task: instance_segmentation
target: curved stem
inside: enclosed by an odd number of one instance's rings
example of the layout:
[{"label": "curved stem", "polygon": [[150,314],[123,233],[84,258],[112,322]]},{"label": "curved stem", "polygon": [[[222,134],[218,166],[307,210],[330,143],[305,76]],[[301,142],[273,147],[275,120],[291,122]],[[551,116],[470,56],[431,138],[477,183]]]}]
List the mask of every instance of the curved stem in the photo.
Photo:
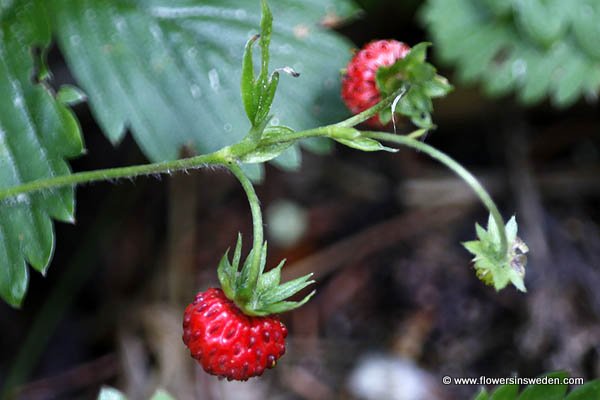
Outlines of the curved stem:
[{"label": "curved stem", "polygon": [[470,186],[480,199],[492,216],[495,222],[501,242],[501,254],[507,254],[508,248],[508,243],[506,235],[504,221],[496,205],[489,194],[477,179],[477,178],[456,161],[444,153],[425,143],[406,136],[395,135],[379,132],[361,132],[365,136],[374,139],[391,142],[402,145],[421,151],[445,165],[454,172]]},{"label": "curved stem", "polygon": [[234,163],[226,165],[238,180],[242,186],[247,196],[251,211],[253,227],[253,236],[252,259],[247,282],[241,290],[240,297],[248,299],[252,296],[253,290],[256,286],[257,281],[260,274],[263,239],[263,224],[260,203],[253,186],[251,182],[238,165]]},{"label": "curved stem", "polygon": [[141,165],[81,172],[77,173],[32,181],[19,185],[0,190],[0,201],[17,195],[42,190],[50,190],[66,186],[73,186],[78,184],[124,178],[131,178],[144,175],[148,175],[200,168],[206,166],[223,164],[227,162],[227,153],[226,148],[216,152],[184,159]]}]

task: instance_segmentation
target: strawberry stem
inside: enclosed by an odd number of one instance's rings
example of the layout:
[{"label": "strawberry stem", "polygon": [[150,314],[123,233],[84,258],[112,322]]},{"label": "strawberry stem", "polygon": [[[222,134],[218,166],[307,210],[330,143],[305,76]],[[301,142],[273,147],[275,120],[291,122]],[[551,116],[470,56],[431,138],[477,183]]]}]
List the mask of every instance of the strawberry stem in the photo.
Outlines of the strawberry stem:
[{"label": "strawberry stem", "polygon": [[242,186],[247,196],[251,211],[253,227],[253,237],[252,258],[248,275],[248,279],[243,284],[238,293],[238,299],[242,301],[249,301],[252,297],[254,293],[260,273],[261,265],[261,260],[263,241],[263,224],[260,203],[253,186],[250,180],[244,173],[237,163],[230,163],[226,166],[238,180]]},{"label": "strawberry stem", "polygon": [[481,184],[476,177],[456,161],[444,153],[425,143],[408,136],[396,135],[381,132],[363,131],[362,135],[369,138],[379,140],[390,142],[409,147],[424,153],[443,164],[455,173],[469,185],[480,199],[491,215],[495,222],[500,240],[500,254],[504,254],[508,257],[508,242],[503,219],[496,205],[489,194]]}]

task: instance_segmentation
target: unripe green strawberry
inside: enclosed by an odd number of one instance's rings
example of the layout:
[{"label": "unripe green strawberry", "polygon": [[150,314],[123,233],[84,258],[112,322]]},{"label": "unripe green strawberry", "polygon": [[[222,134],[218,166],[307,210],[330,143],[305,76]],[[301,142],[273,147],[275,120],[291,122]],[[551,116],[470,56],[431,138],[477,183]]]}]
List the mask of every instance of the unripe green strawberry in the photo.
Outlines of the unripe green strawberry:
[{"label": "unripe green strawberry", "polygon": [[[357,114],[377,104],[381,99],[381,95],[376,83],[376,73],[379,67],[393,65],[399,58],[404,58],[410,50],[409,46],[401,42],[393,40],[380,40],[370,42],[357,52],[347,66],[347,70],[343,79],[341,96],[346,105],[353,114]],[[365,122],[372,127],[381,127],[381,123],[378,116],[374,116]]]},{"label": "unripe green strawberry", "polygon": [[276,316],[246,316],[232,301],[227,298],[221,289],[211,288],[204,292],[198,293],[194,301],[185,309],[183,327],[184,331],[183,340],[194,358],[200,363],[206,372],[230,380],[246,380],[252,377],[261,375],[266,368],[273,368],[278,360],[285,352],[285,339],[287,335],[287,329]]}]

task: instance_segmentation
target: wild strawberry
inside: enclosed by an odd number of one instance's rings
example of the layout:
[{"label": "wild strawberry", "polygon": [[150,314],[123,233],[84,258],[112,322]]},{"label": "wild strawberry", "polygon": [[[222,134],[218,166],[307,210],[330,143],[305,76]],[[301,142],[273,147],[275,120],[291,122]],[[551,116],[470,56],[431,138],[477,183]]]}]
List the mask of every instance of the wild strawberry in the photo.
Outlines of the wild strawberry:
[{"label": "wild strawberry", "polygon": [[[357,52],[347,66],[347,70],[342,83],[342,98],[347,106],[353,114],[357,114],[377,104],[381,99],[380,93],[377,87],[376,80],[376,72],[379,67],[392,65],[397,60],[405,57],[410,50],[409,46],[401,42],[393,40],[379,40],[370,42]],[[382,125],[377,115],[366,121],[367,124],[373,127],[381,127]]]},{"label": "wild strawberry", "polygon": [[285,339],[287,335],[287,330],[277,317],[251,317],[246,315],[230,300],[225,296],[222,290],[211,288],[204,292],[198,293],[194,301],[185,309],[183,328],[184,328],[183,341],[190,350],[192,357],[196,358],[208,373],[232,380],[246,380],[251,377],[262,375],[266,368],[273,368],[278,360],[285,352]]},{"label": "wild strawberry", "polygon": [[261,375],[266,368],[273,368],[278,360],[285,352],[285,339],[287,335],[287,329],[274,314],[285,312],[297,308],[310,299],[314,291],[300,301],[285,300],[314,282],[310,280],[311,274],[280,284],[280,276],[283,263],[267,272],[263,272],[266,259],[266,244],[262,247],[259,258],[253,257],[254,250],[250,252],[240,271],[239,267],[241,256],[241,238],[239,238],[231,264],[226,253],[218,266],[218,275],[222,289],[212,288],[197,294],[195,300],[185,309],[183,324],[183,341],[190,351],[192,357],[198,360],[207,373],[232,380],[242,380]]}]

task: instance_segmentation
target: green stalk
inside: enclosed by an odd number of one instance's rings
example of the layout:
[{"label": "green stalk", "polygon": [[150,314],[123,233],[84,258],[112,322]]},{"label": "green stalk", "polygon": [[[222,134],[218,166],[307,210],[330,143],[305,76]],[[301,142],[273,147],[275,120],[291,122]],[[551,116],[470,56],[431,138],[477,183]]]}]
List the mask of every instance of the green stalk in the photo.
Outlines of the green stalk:
[{"label": "green stalk", "polygon": [[253,238],[252,257],[248,278],[246,282],[239,292],[239,296],[241,300],[249,300],[252,296],[256,287],[260,273],[260,269],[263,241],[263,223],[260,202],[253,187],[252,183],[236,163],[231,163],[226,165],[238,180],[242,186],[247,196],[251,211],[253,227]]},{"label": "green stalk", "polygon": [[72,186],[85,183],[118,179],[123,178],[131,178],[139,176],[173,172],[199,168],[210,165],[224,165],[228,160],[228,148],[224,148],[216,152],[184,159],[135,166],[114,168],[81,172],[67,175],[56,176],[51,178],[40,179],[0,190],[0,201],[21,194],[43,190],[49,190],[67,186]]},{"label": "green stalk", "polygon": [[[85,183],[126,178],[131,178],[139,176],[166,173],[199,168],[210,165],[225,165],[257,150],[257,143],[247,140],[243,140],[231,146],[226,147],[212,153],[177,160],[127,167],[122,167],[89,171],[40,179],[7,188],[0,189],[0,201],[21,194],[44,190],[50,190],[67,186],[73,186]],[[298,132],[269,141],[264,144],[281,143],[311,137],[328,137],[336,128],[345,127],[352,127],[369,119],[391,104],[397,96],[402,95],[405,89],[401,88],[374,106],[352,117],[333,125]]]},{"label": "green stalk", "polygon": [[455,173],[467,183],[481,200],[492,216],[495,222],[501,242],[501,254],[508,254],[508,243],[505,230],[505,225],[502,217],[496,205],[489,194],[477,179],[477,178],[456,161],[444,153],[425,143],[407,136],[396,135],[380,132],[362,132],[363,135],[370,138],[394,143],[415,149],[424,153],[443,164]]}]

